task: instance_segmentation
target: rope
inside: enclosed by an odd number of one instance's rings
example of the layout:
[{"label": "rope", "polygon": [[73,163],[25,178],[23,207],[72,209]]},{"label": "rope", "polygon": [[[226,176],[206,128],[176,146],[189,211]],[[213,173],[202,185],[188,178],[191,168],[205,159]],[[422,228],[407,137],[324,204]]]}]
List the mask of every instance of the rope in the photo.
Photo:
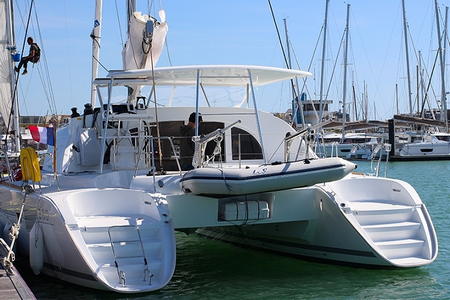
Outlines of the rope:
[{"label": "rope", "polygon": [[107,72],[109,72],[109,71],[98,59],[93,56],[92,57],[93,59],[98,62],[101,67]]}]

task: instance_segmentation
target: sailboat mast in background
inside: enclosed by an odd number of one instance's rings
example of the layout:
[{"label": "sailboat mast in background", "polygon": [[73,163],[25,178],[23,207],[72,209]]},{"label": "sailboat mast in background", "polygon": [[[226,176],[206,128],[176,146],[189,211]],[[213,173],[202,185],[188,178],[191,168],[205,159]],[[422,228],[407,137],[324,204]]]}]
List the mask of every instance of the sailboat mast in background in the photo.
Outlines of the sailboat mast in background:
[{"label": "sailboat mast in background", "polygon": [[98,76],[99,55],[100,49],[101,32],[102,20],[102,0],[96,0],[94,26],[91,34],[92,42],[92,67],[91,71],[92,75],[91,80],[91,105],[94,106],[96,102],[97,87],[92,83]]},{"label": "sailboat mast in background", "polygon": [[346,98],[347,82],[347,78],[348,56],[348,42],[349,26],[349,22],[350,4],[347,4],[347,16],[346,21],[345,34],[346,38],[345,38],[344,59],[344,68],[343,89],[343,111],[342,132],[342,137],[344,138],[345,131],[346,117],[347,113],[346,108]]},{"label": "sailboat mast in background", "polygon": [[405,5],[404,0],[402,0],[403,21],[404,32],[405,50],[406,61],[408,86],[408,95],[409,105],[410,115],[414,114],[413,113],[411,93],[412,95],[411,88],[410,70],[409,53],[408,40],[407,35],[408,37],[407,27],[406,14],[405,9]]}]

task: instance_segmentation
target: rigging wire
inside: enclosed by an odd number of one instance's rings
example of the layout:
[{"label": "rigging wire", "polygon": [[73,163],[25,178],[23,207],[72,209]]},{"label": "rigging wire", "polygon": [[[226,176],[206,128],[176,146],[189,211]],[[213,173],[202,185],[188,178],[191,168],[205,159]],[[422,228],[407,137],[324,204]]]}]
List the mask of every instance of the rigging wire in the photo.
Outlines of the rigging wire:
[{"label": "rigging wire", "polygon": [[[275,17],[272,5],[270,0],[268,0],[268,2],[271,14],[274,24],[278,38],[278,39],[283,56],[286,67],[290,69],[290,67],[284,48],[279,30]],[[291,84],[291,87],[294,94],[295,99],[296,97],[298,102],[298,98],[297,91],[296,91],[293,79],[290,80]]]},{"label": "rigging wire", "polygon": [[[436,101],[437,103],[437,96],[433,86],[431,83],[433,73],[432,72],[431,77],[428,73],[426,66],[424,67],[427,76],[429,76],[430,80],[430,84],[429,88],[431,88],[431,90]],[[412,35],[408,25],[408,31],[413,49],[416,59],[417,60],[419,60],[418,54],[413,40],[412,37]],[[433,64],[433,70],[434,72],[434,67],[436,63],[437,58],[436,58]],[[439,53],[438,51],[436,57],[438,57],[438,53]],[[427,91],[428,93],[428,88]],[[442,37],[441,38],[442,40]]]},{"label": "rigging wire", "polygon": [[165,42],[165,47],[168,59],[169,65],[172,66],[173,66],[171,58],[171,55],[169,49],[168,38],[166,35]]},{"label": "rigging wire", "polygon": [[[314,49],[313,54],[310,60],[307,70],[308,72],[310,71],[313,64],[315,55],[319,45],[320,39],[324,29],[324,25],[322,25],[321,29],[318,36]],[[303,78],[303,85],[301,91],[302,93],[306,87],[307,90],[306,83],[308,78],[306,77],[307,78]],[[298,68],[300,69],[295,52],[296,51],[293,51],[294,53],[295,60]],[[311,99],[311,94],[308,93]]]},{"label": "rigging wire", "polygon": [[338,59],[339,59],[339,55],[342,48],[343,41],[345,36],[345,30],[342,36],[340,44],[336,57],[333,67],[332,71],[331,76],[324,99],[327,99],[328,97],[331,86],[333,79],[337,63]]},{"label": "rigging wire", "polygon": [[[57,112],[56,107],[56,103],[53,91],[49,74],[48,65],[46,57],[45,51],[41,51],[41,55],[43,58],[40,64],[37,65],[36,68],[38,71],[38,75],[40,79],[47,102],[51,113],[56,114]],[[37,18],[36,9],[36,5],[34,5],[35,16],[37,25],[35,26],[39,28],[39,43],[41,44],[41,48],[44,49],[42,35],[40,31],[39,22]],[[19,16],[21,20],[24,27],[25,27],[25,23],[23,17],[22,10],[21,12],[20,7],[16,0],[16,7],[18,8]],[[40,70],[42,68],[40,67],[41,63],[43,64],[46,72],[46,77],[48,83],[48,87],[44,76]],[[31,29],[36,37],[36,33],[34,28],[32,25]],[[23,102],[25,103],[25,96],[23,96]],[[30,73],[33,74],[33,72]]]},{"label": "rigging wire", "polygon": [[[312,101],[312,97],[307,85],[306,84],[308,77],[304,77],[306,78],[303,78],[303,85],[300,94],[301,96],[305,89],[309,99],[308,101],[310,102],[313,109],[314,115],[318,118],[319,118],[319,114],[318,114],[314,104]],[[320,39],[321,31],[319,34],[319,36],[312,56],[307,70],[309,72],[312,65],[318,44]],[[294,57],[294,60],[298,69],[300,69],[300,66],[294,48],[292,48],[292,52]]]},{"label": "rigging wire", "polygon": [[118,23],[120,37],[122,45],[123,46],[124,46],[123,33],[121,25],[119,13],[118,9],[117,0],[115,0],[115,5],[116,15]]},{"label": "rigging wire", "polygon": [[[49,98],[48,98],[50,109],[51,112],[56,115],[57,114],[57,110],[55,98],[53,90],[52,81],[50,78],[50,72],[48,66],[47,56],[46,55],[46,51],[40,51],[42,52],[43,62],[44,74],[46,78]],[[41,49],[45,49],[44,42],[44,38],[43,40],[42,35],[38,16],[37,11],[36,5],[35,4],[34,10],[35,16],[35,20],[37,27],[38,34],[41,45]],[[38,64],[37,67],[38,71],[39,71],[41,64]],[[45,86],[44,82],[43,85]]]}]

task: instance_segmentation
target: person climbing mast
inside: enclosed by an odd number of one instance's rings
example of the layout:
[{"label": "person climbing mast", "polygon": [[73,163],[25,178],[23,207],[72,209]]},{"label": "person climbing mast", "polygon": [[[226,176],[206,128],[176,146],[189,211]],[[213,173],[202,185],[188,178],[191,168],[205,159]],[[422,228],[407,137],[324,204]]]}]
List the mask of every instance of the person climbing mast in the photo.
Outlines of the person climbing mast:
[{"label": "person climbing mast", "polygon": [[40,50],[39,46],[35,43],[33,42],[33,38],[28,36],[27,41],[27,42],[30,46],[29,55],[21,58],[19,64],[15,69],[16,72],[19,72],[22,66],[24,67],[22,74],[23,75],[27,74],[27,66],[28,62],[36,63],[39,61],[40,57]]}]

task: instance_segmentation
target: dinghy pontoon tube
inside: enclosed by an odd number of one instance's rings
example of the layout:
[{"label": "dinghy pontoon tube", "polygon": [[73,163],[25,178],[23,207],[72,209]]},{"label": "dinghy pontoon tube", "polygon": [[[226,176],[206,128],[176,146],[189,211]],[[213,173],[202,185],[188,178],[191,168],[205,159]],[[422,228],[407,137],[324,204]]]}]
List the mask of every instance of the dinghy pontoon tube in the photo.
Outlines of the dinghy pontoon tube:
[{"label": "dinghy pontoon tube", "polygon": [[199,168],[190,171],[185,174],[181,180],[183,190],[196,194],[205,195],[237,195],[258,193],[288,189],[309,186],[319,183],[329,182],[341,179],[355,169],[356,165],[340,158],[327,158],[266,165],[262,165],[254,168],[238,169]]}]

